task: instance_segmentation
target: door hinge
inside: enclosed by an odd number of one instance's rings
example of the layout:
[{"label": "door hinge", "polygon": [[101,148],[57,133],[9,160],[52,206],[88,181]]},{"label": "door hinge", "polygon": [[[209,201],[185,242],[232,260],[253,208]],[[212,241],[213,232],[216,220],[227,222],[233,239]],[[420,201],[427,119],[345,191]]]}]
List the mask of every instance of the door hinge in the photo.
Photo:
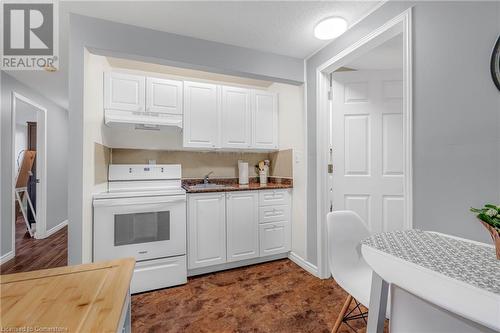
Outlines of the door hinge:
[{"label": "door hinge", "polygon": [[330,102],[333,98],[333,91],[331,90],[329,91],[328,92],[328,100],[330,100]]}]

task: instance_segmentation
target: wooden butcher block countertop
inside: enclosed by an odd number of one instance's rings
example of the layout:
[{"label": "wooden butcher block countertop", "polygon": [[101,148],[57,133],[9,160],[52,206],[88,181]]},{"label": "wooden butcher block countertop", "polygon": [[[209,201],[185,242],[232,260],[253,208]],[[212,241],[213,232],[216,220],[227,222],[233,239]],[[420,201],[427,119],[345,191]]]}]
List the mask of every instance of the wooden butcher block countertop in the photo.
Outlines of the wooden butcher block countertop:
[{"label": "wooden butcher block countertop", "polygon": [[129,294],[129,287],[135,264],[135,260],[131,258],[117,260],[13,274],[0,276],[0,332],[15,332],[21,329],[25,332],[117,332],[125,303]]}]

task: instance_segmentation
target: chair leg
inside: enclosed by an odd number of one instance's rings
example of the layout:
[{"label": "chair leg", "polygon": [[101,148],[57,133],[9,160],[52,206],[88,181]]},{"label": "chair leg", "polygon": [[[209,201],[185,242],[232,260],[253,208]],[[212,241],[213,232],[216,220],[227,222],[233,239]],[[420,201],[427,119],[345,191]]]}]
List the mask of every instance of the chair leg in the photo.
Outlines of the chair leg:
[{"label": "chair leg", "polygon": [[331,333],[337,333],[342,323],[343,319],[345,315],[348,310],[353,298],[351,295],[348,295],[341,310],[341,311],[338,316],[334,326],[331,331]]}]

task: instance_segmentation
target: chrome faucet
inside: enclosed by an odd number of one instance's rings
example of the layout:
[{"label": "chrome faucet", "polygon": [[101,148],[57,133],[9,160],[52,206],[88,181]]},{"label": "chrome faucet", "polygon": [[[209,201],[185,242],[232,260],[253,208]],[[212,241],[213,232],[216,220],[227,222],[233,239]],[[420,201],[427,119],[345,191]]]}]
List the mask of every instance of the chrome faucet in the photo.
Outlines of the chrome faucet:
[{"label": "chrome faucet", "polygon": [[213,175],[213,171],[210,171],[209,173],[204,176],[204,184],[208,184],[209,182],[209,177],[212,173]]}]

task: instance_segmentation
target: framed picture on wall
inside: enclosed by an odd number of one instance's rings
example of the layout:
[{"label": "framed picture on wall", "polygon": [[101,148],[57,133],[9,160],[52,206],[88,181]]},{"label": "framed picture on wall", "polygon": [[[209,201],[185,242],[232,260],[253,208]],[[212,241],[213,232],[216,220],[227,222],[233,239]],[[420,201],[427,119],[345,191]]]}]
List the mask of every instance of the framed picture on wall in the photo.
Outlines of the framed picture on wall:
[{"label": "framed picture on wall", "polygon": [[499,36],[494,47],[491,59],[490,67],[492,78],[498,90],[500,90],[500,36]]}]

